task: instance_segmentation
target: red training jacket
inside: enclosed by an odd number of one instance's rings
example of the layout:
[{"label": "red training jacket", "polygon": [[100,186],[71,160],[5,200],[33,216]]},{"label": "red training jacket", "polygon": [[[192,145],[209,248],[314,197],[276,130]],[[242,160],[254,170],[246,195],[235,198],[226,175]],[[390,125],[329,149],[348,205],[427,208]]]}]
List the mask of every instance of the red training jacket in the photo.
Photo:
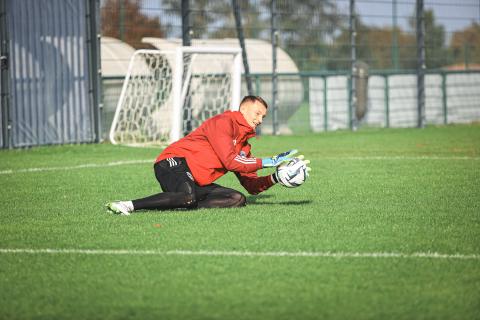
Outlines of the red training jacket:
[{"label": "red training jacket", "polygon": [[251,194],[257,194],[271,187],[273,183],[270,176],[259,177],[255,171],[262,168],[262,162],[260,158],[256,158],[251,155],[251,145],[247,142],[250,138],[255,136],[255,131],[247,122],[242,114],[237,111],[227,111],[205,121],[202,125],[185,137],[171,144],[157,157],[156,162],[172,157],[181,157],[185,158],[194,178],[196,183],[201,186],[211,184],[229,171],[233,171],[244,188]]}]

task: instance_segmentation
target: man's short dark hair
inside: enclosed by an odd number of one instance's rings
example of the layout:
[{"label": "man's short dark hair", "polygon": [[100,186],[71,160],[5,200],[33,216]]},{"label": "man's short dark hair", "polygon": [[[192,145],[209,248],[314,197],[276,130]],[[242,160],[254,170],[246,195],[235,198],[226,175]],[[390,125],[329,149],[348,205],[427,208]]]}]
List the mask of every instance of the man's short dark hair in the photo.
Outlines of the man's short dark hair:
[{"label": "man's short dark hair", "polygon": [[245,102],[250,102],[254,103],[258,101],[259,102],[267,109],[268,109],[268,105],[266,101],[262,98],[260,96],[248,95],[242,99],[242,100],[240,104],[241,105]]}]

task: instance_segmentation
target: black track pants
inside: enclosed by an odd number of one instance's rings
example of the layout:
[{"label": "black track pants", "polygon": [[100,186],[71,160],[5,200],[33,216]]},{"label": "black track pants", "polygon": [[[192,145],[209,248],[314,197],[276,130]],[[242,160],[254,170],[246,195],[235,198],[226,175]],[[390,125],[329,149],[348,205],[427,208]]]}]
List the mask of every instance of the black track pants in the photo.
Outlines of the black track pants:
[{"label": "black track pants", "polygon": [[155,175],[161,187],[164,192],[132,201],[135,210],[145,209],[160,210],[165,210],[177,208],[223,208],[244,206],[246,202],[245,196],[238,191],[215,184],[211,184],[206,186],[199,186],[194,182],[193,177],[187,164],[184,158],[175,157],[166,159],[156,163],[154,167]]}]

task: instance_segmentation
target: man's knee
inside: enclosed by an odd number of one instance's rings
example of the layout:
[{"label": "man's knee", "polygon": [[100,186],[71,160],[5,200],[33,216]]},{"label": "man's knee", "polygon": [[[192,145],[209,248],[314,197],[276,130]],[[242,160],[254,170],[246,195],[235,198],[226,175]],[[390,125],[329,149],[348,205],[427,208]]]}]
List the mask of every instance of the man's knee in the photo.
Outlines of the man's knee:
[{"label": "man's knee", "polygon": [[184,195],[184,204],[185,208],[196,208],[198,204],[197,196],[196,195],[195,191],[192,186],[188,182],[184,182],[180,187],[179,191],[183,193]]}]

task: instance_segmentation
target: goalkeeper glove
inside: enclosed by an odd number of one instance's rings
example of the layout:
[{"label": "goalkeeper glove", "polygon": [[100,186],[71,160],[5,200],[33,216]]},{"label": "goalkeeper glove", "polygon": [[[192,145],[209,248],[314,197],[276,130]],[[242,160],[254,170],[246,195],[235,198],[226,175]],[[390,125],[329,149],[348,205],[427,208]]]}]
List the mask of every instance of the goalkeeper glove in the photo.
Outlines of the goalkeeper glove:
[{"label": "goalkeeper glove", "polygon": [[284,162],[291,160],[291,157],[299,151],[295,149],[293,149],[270,158],[262,158],[262,166],[263,168],[270,167],[275,167],[279,165]]}]

